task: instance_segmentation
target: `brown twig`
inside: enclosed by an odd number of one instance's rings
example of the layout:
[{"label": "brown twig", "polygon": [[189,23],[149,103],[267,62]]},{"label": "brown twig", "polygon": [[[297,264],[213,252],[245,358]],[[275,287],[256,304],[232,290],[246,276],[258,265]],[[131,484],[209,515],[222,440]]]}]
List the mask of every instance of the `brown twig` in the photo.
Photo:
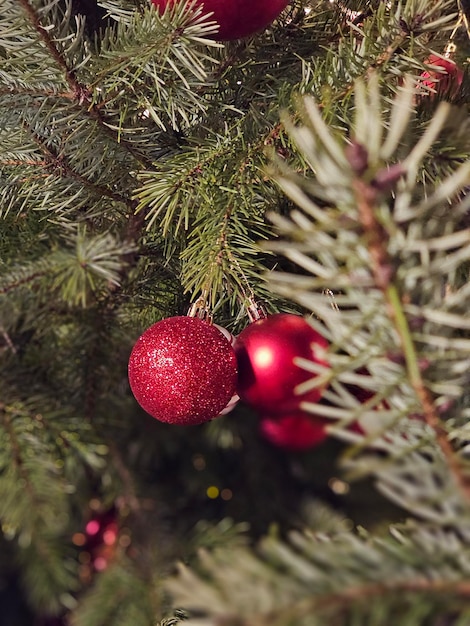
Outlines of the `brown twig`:
[{"label": "brown twig", "polygon": [[86,91],[84,91],[83,87],[76,77],[75,72],[68,67],[66,62],[51,38],[48,30],[43,27],[36,11],[27,0],[19,0],[19,4],[22,6],[35,30],[58,66],[63,70],[65,79],[67,83],[75,94],[75,97],[84,98]]},{"label": "brown twig", "polygon": [[84,176],[75,171],[70,165],[67,158],[63,155],[57,153],[36,133],[23,121],[23,127],[28,130],[34,141],[46,157],[47,157],[45,167],[52,167],[56,173],[60,172],[82,184],[83,186],[93,190],[96,195],[108,197],[116,201],[124,204],[133,211],[135,210],[135,203],[127,197],[113,191],[104,185],[94,183]]},{"label": "brown twig", "polygon": [[6,285],[0,288],[0,295],[3,295],[19,287],[27,284],[34,281],[38,278],[43,277],[48,272],[44,271],[36,272],[31,274]]}]

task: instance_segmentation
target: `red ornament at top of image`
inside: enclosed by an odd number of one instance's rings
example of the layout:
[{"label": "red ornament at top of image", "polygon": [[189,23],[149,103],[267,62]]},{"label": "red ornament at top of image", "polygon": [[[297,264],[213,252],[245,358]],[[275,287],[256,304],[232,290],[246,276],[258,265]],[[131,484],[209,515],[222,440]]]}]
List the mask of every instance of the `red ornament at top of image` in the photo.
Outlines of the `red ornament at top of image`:
[{"label": "red ornament at top of image", "polygon": [[325,354],[328,347],[328,341],[315,330],[303,317],[294,314],[280,313],[257,320],[245,328],[237,338],[234,346],[238,365],[238,375],[237,392],[244,402],[262,414],[277,415],[296,412],[301,401],[315,402],[321,397],[323,388],[317,387],[302,395],[296,394],[295,390],[298,385],[315,377],[315,374],[300,367],[294,360],[300,357],[328,367]]},{"label": "red ornament at top of image", "polygon": [[[250,36],[265,28],[276,19],[288,4],[290,0],[195,0],[195,6],[202,7],[204,15],[211,13],[210,20],[216,21],[219,26],[218,32],[210,37],[217,40],[233,40]],[[171,7],[180,0],[151,0],[153,5],[162,13],[167,7]]]},{"label": "red ornament at top of image", "polygon": [[128,372],[130,386],[136,400],[145,411],[160,421],[180,425],[192,425],[205,422],[219,415],[229,402],[235,393],[237,373],[237,365],[234,351],[230,343],[214,325],[200,319],[187,316],[175,316],[158,322],[146,330],[139,338],[133,348],[129,359]]},{"label": "red ornament at top of image", "polygon": [[434,90],[439,96],[455,96],[459,90],[463,80],[464,74],[463,70],[451,59],[441,57],[437,55],[431,55],[425,60],[425,64],[435,66],[440,69],[435,70],[431,69],[422,72],[419,79],[419,84]]}]

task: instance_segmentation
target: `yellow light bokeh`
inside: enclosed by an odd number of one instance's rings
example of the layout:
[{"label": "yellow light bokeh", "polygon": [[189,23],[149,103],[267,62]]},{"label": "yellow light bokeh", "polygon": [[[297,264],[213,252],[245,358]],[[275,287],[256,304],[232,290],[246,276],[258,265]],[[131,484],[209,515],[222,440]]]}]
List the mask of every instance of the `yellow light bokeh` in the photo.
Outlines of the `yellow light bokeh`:
[{"label": "yellow light bokeh", "polygon": [[206,491],[206,495],[211,499],[216,499],[219,495],[220,492],[219,491],[218,487],[214,486],[209,486]]}]

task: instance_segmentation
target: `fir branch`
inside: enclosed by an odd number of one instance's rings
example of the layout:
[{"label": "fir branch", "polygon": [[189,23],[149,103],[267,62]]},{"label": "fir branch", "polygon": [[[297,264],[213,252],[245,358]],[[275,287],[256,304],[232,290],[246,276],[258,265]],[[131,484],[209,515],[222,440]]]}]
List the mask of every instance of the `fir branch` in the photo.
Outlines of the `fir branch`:
[{"label": "fir branch", "polygon": [[16,412],[3,404],[0,405],[0,410],[2,417],[2,424],[9,437],[12,453],[12,461],[20,479],[23,484],[34,510],[40,510],[41,502],[34,489],[30,480],[29,474],[23,460],[22,450],[12,424],[12,417],[14,418]]},{"label": "fir branch", "polygon": [[[468,290],[460,290],[454,300],[443,297],[442,286],[470,255],[465,216],[468,209],[468,198],[458,200],[460,190],[467,184],[470,166],[466,162],[433,191],[421,189],[418,174],[421,160],[442,131],[447,107],[440,107],[422,138],[409,148],[408,157],[397,159],[396,152],[403,154],[402,138],[413,116],[413,86],[409,81],[393,103],[389,125],[383,122],[384,104],[378,94],[378,78],[370,78],[367,90],[361,80],[356,87],[356,118],[341,142],[309,98],[305,104],[300,128],[287,121],[287,129],[306,165],[315,176],[290,174],[285,163],[279,162],[281,187],[304,212],[294,210],[289,219],[273,216],[274,223],[292,242],[271,242],[269,249],[279,252],[306,270],[309,276],[273,275],[270,280],[278,291],[310,309],[321,321],[311,320],[312,325],[331,342],[328,400],[326,408],[320,403],[302,403],[303,408],[338,423],[330,430],[359,445],[346,455],[346,464],[354,466],[350,478],[372,472],[378,479],[378,485],[386,496],[419,516],[437,520],[456,519],[469,496],[467,463],[453,449],[442,420],[449,398],[459,398],[468,384],[468,341],[465,336]],[[372,390],[371,407],[363,407],[365,436],[353,436],[346,430],[362,413],[346,394],[348,384],[364,384],[352,377],[364,366],[372,378],[366,388]],[[333,315],[323,295],[325,288],[338,293],[339,314]],[[300,395],[315,385],[323,373],[305,363],[301,364],[315,377],[298,390]],[[425,423],[411,436],[411,418],[418,415]],[[439,484],[446,485],[446,496],[439,490],[433,470],[439,474]],[[412,487],[406,476],[420,475]],[[378,405],[384,398],[390,411],[385,411]],[[425,458],[433,458],[432,471]],[[367,448],[380,454],[367,454]],[[428,313],[420,315],[418,307]]]},{"label": "fir branch", "polygon": [[70,616],[70,623],[74,626],[88,626],[92,624],[96,626],[107,626],[112,624],[119,626],[147,626],[153,622],[158,608],[158,603],[160,599],[156,593],[152,594],[150,587],[150,581],[145,579],[132,560],[120,549],[107,569],[97,575],[93,585],[84,593],[79,604]]},{"label": "fir branch", "polygon": [[6,87],[0,88],[0,96],[6,96],[10,97],[19,96],[29,96],[33,98],[55,98],[76,101],[76,97],[74,93],[69,91],[58,91],[54,89],[50,89],[46,88],[42,89],[36,88],[29,88],[17,85],[10,85]]},{"label": "fir branch", "polygon": [[421,404],[425,421],[435,432],[437,442],[452,472],[466,499],[470,501],[470,476],[462,465],[454,451],[427,386],[422,377],[418,357],[407,317],[404,311],[400,292],[393,280],[392,263],[387,250],[388,244],[384,230],[377,218],[377,204],[378,190],[360,178],[356,178],[353,182],[353,186],[360,220],[367,238],[372,264],[372,269],[377,287],[383,292],[387,308],[401,341],[402,348],[406,363],[409,380],[416,392]]},{"label": "fir branch", "polygon": [[[45,289],[51,290],[69,306],[80,305],[84,307],[89,305],[90,295],[96,301],[105,300],[107,295],[112,294],[124,279],[128,261],[135,261],[136,248],[134,242],[121,240],[109,233],[98,234],[93,236],[88,234],[85,227],[82,225],[70,234],[65,246],[52,251],[42,251],[42,255],[24,266],[7,266],[3,268],[3,274],[0,278],[0,296],[33,284],[37,285],[40,300]],[[129,233],[133,232],[134,220],[130,220],[131,226]]]},{"label": "fir branch", "polygon": [[[77,469],[84,465],[96,469],[102,465],[103,447],[99,447],[83,426],[83,421],[50,412],[44,414],[38,413],[34,406],[42,404],[37,397],[29,397],[28,404],[17,402],[10,405],[4,404],[0,405],[0,421],[3,427],[2,443],[0,447],[0,463],[2,467],[0,484],[1,498],[0,514],[3,532],[18,543],[17,562],[21,564],[21,580],[26,587],[29,603],[41,611],[56,615],[66,605],[74,602],[71,592],[76,592],[78,586],[77,567],[65,530],[69,522],[71,484],[80,474]],[[2,384],[3,397],[8,397],[13,392]]]},{"label": "fir branch", "polygon": [[41,21],[38,13],[33,7],[28,0],[20,0],[20,3],[24,10],[32,26],[44,44],[58,68],[62,70],[66,83],[70,86],[71,94],[66,98],[73,98],[80,107],[83,112],[99,124],[103,133],[107,136],[113,139],[116,143],[120,143],[142,166],[149,167],[151,163],[143,153],[135,148],[133,145],[120,136],[120,132],[115,130],[100,110],[98,106],[92,102],[92,94],[90,88],[82,83],[79,79],[76,72],[70,68],[65,58],[59,49],[55,42],[50,29],[44,27]]},{"label": "fir branch", "polygon": [[85,308],[91,293],[97,300],[102,292],[106,293],[119,283],[123,273],[123,267],[127,253],[133,251],[129,244],[122,242],[108,233],[91,236],[87,235],[86,228],[78,228],[72,239],[74,249],[57,253],[59,264],[54,273],[53,280],[53,286],[59,290],[65,300],[74,304],[80,304]]},{"label": "fir branch", "polygon": [[[209,48],[222,45],[208,39],[203,39],[204,35],[210,33],[214,26],[209,26],[201,17],[200,6],[194,13],[186,8],[184,3],[177,3],[162,16],[151,7],[141,13],[135,11],[129,21],[118,23],[115,29],[109,29],[103,41],[93,80],[94,96],[93,101],[97,104],[105,100],[107,113],[115,118],[114,125],[120,133],[126,133],[126,120],[135,125],[136,113],[145,114],[164,132],[172,129],[176,131],[190,127],[207,109],[205,100],[196,90],[208,80],[206,66],[214,66],[217,62],[209,55]],[[138,106],[131,109],[120,104],[123,99],[123,84],[133,94]]]},{"label": "fir branch", "polygon": [[[247,290],[247,279],[253,282],[253,288],[263,290],[255,267],[260,248],[256,240],[268,237],[269,229],[264,220],[265,207],[277,201],[278,193],[264,179],[265,148],[279,141],[280,126],[263,119],[261,123],[250,114],[249,121],[242,118],[226,129],[227,136],[207,135],[197,147],[187,148],[156,163],[154,169],[140,174],[141,187],[135,192],[139,201],[138,210],[147,209],[147,230],[152,231],[158,226],[165,239],[167,256],[171,257],[184,240],[185,248],[179,255],[183,262],[182,279],[185,290],[193,295],[207,288],[213,299],[212,305],[221,303],[227,296],[234,301]],[[216,188],[211,183],[215,177],[219,181]],[[227,159],[233,161],[229,169],[226,165]]]},{"label": "fir branch", "polygon": [[78,80],[74,71],[69,68],[65,60],[51,37],[49,29],[44,28],[37,12],[32,6],[28,0],[19,0],[19,3],[23,8],[31,24],[49,52],[51,56],[57,65],[62,70],[66,82],[69,86],[77,101],[82,102],[89,100],[89,93]]},{"label": "fir branch", "polygon": [[[266,614],[256,614],[246,618],[239,616],[226,616],[222,622],[228,626],[277,626],[288,623],[295,619],[297,624],[317,613],[329,615],[345,611],[349,614],[353,612],[355,607],[372,603],[376,600],[385,603],[398,597],[406,600],[409,594],[413,594],[414,602],[418,603],[422,599],[433,596],[436,603],[441,599],[458,603],[462,601],[466,604],[470,598],[470,580],[459,582],[443,580],[421,580],[376,584],[370,584],[348,587],[341,591],[316,598],[310,598]],[[450,605],[447,611],[451,612]]]},{"label": "fir branch", "polygon": [[[254,552],[240,546],[236,553],[223,546],[211,552],[201,552],[199,560],[192,569],[180,564],[178,574],[168,581],[167,587],[177,605],[206,618],[208,623],[251,624],[284,624],[292,622],[303,624],[324,624],[327,617],[333,621],[343,614],[351,615],[357,610],[363,619],[372,618],[375,603],[393,608],[397,597],[415,607],[426,600],[430,615],[439,607],[442,613],[458,606],[464,612],[470,596],[470,582],[468,564],[463,563],[461,549],[465,550],[465,539],[457,539],[454,531],[440,532],[431,527],[420,529],[410,526],[391,528],[391,537],[373,538],[362,532],[360,537],[356,533],[340,532],[336,535],[308,532],[291,534],[287,543],[272,536],[265,538]],[[446,574],[436,575],[435,565],[446,562]],[[392,613],[386,612],[387,619],[378,623],[389,624]],[[452,542],[453,546],[443,547],[442,541]],[[421,549],[423,541],[427,549]]]},{"label": "fir branch", "polygon": [[45,167],[50,164],[46,160],[41,161],[37,160],[19,159],[0,159],[0,165],[7,166],[22,166],[26,165],[34,167]]},{"label": "fir branch", "polygon": [[46,162],[46,170],[52,169],[55,175],[59,177],[64,176],[75,180],[88,189],[95,195],[108,197],[120,203],[125,204],[133,213],[135,209],[135,203],[129,198],[115,192],[107,186],[94,183],[86,177],[75,171],[71,166],[67,157],[63,154],[59,154],[24,121],[23,126],[29,133],[43,154],[47,157]]},{"label": "fir branch", "polygon": [[76,605],[76,595],[79,588],[78,565],[75,559],[74,551],[65,539],[46,533],[35,533],[30,544],[23,547],[18,551],[16,561],[20,567],[19,576],[19,581],[25,592],[25,599],[30,608],[39,613],[53,616],[62,615],[65,610]]},{"label": "fir branch", "polygon": [[[4,295],[23,286],[25,286],[36,281],[46,275],[49,271],[49,267],[41,271],[24,272],[24,269],[29,270],[32,268],[28,266],[21,271],[16,270],[16,272],[5,281],[5,277],[3,277],[4,284],[2,286],[0,280],[0,295]],[[37,267],[35,262],[32,267]]]}]

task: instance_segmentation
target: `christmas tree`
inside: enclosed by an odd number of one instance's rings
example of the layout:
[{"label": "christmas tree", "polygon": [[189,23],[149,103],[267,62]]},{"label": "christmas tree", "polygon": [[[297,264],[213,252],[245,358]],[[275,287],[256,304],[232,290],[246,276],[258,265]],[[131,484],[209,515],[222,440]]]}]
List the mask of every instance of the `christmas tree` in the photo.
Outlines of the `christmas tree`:
[{"label": "christmas tree", "polygon": [[0,626],[168,626],[182,620],[202,624],[463,626],[470,623],[470,400],[470,220],[470,94],[466,72],[470,11],[468,0],[240,0],[176,2],[142,0],[0,0],[0,349],[2,373],[0,381]]}]

